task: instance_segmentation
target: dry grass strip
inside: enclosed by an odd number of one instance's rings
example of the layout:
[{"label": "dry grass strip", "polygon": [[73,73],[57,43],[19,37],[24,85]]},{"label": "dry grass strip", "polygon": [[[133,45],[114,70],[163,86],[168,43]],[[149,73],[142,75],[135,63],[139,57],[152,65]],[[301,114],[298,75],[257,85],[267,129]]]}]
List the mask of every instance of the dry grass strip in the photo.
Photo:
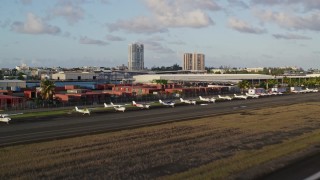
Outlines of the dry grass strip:
[{"label": "dry grass strip", "polygon": [[122,131],[40,143],[0,148],[0,179],[32,179],[47,178],[52,179],[69,178],[76,179],[80,178],[111,179],[147,179],[162,178],[183,179],[187,178],[196,179],[222,179],[257,165],[280,157],[286,154],[292,154],[320,142],[319,134],[320,126],[320,103],[307,103],[281,107],[249,111],[244,111],[239,113],[206,118],[189,121],[180,122]]}]

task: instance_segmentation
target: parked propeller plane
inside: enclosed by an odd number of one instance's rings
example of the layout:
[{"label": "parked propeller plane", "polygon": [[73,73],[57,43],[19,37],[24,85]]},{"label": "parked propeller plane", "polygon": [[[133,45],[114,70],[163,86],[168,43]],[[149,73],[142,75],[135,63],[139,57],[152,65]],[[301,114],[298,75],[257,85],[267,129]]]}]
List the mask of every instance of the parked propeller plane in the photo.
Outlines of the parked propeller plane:
[{"label": "parked propeller plane", "polygon": [[19,115],[20,114],[24,114],[22,113],[18,113],[16,114],[0,114],[0,122],[4,122],[8,124],[10,123],[8,122],[12,120],[9,116]]},{"label": "parked propeller plane", "polygon": [[125,105],[113,104],[111,101],[110,105],[109,105],[105,103],[104,102],[104,107],[107,108],[113,107],[115,110],[116,111],[120,111],[124,112],[126,109]]},{"label": "parked propeller plane", "polygon": [[133,106],[140,107],[138,108],[145,109],[149,109],[151,105],[145,104],[139,104],[138,102],[138,104],[134,101],[132,101]]},{"label": "parked propeller plane", "polygon": [[224,96],[218,95],[219,100],[220,99],[227,100],[231,100],[233,99],[229,96]]},{"label": "parked propeller plane", "polygon": [[182,98],[180,98],[180,101],[184,103],[196,105],[196,101],[192,100],[185,100]]},{"label": "parked propeller plane", "polygon": [[247,99],[248,97],[249,96],[241,95],[234,94],[234,98],[237,99]]},{"label": "parked propeller plane", "polygon": [[105,109],[106,108],[111,107],[123,107],[126,105],[114,104],[111,102],[110,105],[109,105],[105,103],[104,104]]},{"label": "parked propeller plane", "polygon": [[76,112],[83,113],[83,115],[86,114],[90,115],[90,111],[91,112],[88,108],[80,109],[76,106],[75,109]]},{"label": "parked propeller plane", "polygon": [[246,93],[246,97],[247,96],[251,98],[259,98],[259,95],[257,94],[252,94]]},{"label": "parked propeller plane", "polygon": [[114,106],[115,111],[120,111],[124,112],[126,109],[126,107],[120,106],[122,107]]},{"label": "parked propeller plane", "polygon": [[159,100],[160,103],[166,106],[169,106],[174,107],[175,103],[170,101],[171,102],[164,102],[161,100]]},{"label": "parked propeller plane", "polygon": [[217,99],[211,98],[204,98],[201,96],[199,96],[199,97],[201,101],[212,102],[214,103],[216,100]]}]

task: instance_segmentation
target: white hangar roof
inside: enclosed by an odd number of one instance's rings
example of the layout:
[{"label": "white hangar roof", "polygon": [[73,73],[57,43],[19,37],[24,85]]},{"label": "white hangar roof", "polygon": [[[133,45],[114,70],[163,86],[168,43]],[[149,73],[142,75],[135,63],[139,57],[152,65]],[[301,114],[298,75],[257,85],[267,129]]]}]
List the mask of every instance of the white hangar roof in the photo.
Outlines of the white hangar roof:
[{"label": "white hangar roof", "polygon": [[[205,82],[233,82],[237,82],[243,80],[261,80],[270,79],[274,79],[276,78],[274,76],[270,75],[254,74],[157,74],[155,75],[141,75],[133,76],[133,79],[134,77],[136,83],[149,83],[153,81],[151,80],[158,80],[179,81],[191,81],[196,82],[194,81]],[[283,78],[281,77],[276,77],[277,78]]]}]

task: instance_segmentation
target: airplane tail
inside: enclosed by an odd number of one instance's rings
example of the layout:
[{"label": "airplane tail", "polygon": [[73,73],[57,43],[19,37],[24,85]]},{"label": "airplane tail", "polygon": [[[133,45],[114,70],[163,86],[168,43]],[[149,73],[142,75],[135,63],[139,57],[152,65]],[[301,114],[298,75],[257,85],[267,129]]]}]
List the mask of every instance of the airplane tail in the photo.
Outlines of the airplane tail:
[{"label": "airplane tail", "polygon": [[113,102],[109,103],[113,106],[114,106]]},{"label": "airplane tail", "polygon": [[105,102],[104,105],[105,108],[108,107],[108,106]]},{"label": "airplane tail", "polygon": [[136,102],[134,101],[131,102],[133,103],[131,104],[136,105]]},{"label": "airplane tail", "polygon": [[163,103],[163,101],[159,99],[159,103]]},{"label": "airplane tail", "polygon": [[180,98],[180,101],[183,102],[184,101],[183,98]]},{"label": "airplane tail", "polygon": [[199,96],[200,100],[204,99],[202,97],[202,96]]},{"label": "airplane tail", "polygon": [[222,96],[218,95],[219,98],[222,98],[220,97]]},{"label": "airplane tail", "polygon": [[79,110],[77,106],[75,106],[75,110],[78,111]]}]

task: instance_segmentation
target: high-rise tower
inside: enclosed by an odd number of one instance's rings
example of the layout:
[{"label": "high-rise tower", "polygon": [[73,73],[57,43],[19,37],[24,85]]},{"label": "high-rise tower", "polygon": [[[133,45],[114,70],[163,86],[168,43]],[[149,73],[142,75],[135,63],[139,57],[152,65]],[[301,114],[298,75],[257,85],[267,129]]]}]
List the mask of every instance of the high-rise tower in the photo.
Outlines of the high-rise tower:
[{"label": "high-rise tower", "polygon": [[183,70],[205,70],[205,56],[204,54],[194,53],[186,53],[184,54],[183,65]]},{"label": "high-rise tower", "polygon": [[135,71],[144,70],[144,45],[142,44],[136,43],[132,43],[134,44],[129,44],[128,53],[128,69],[131,71]]}]

